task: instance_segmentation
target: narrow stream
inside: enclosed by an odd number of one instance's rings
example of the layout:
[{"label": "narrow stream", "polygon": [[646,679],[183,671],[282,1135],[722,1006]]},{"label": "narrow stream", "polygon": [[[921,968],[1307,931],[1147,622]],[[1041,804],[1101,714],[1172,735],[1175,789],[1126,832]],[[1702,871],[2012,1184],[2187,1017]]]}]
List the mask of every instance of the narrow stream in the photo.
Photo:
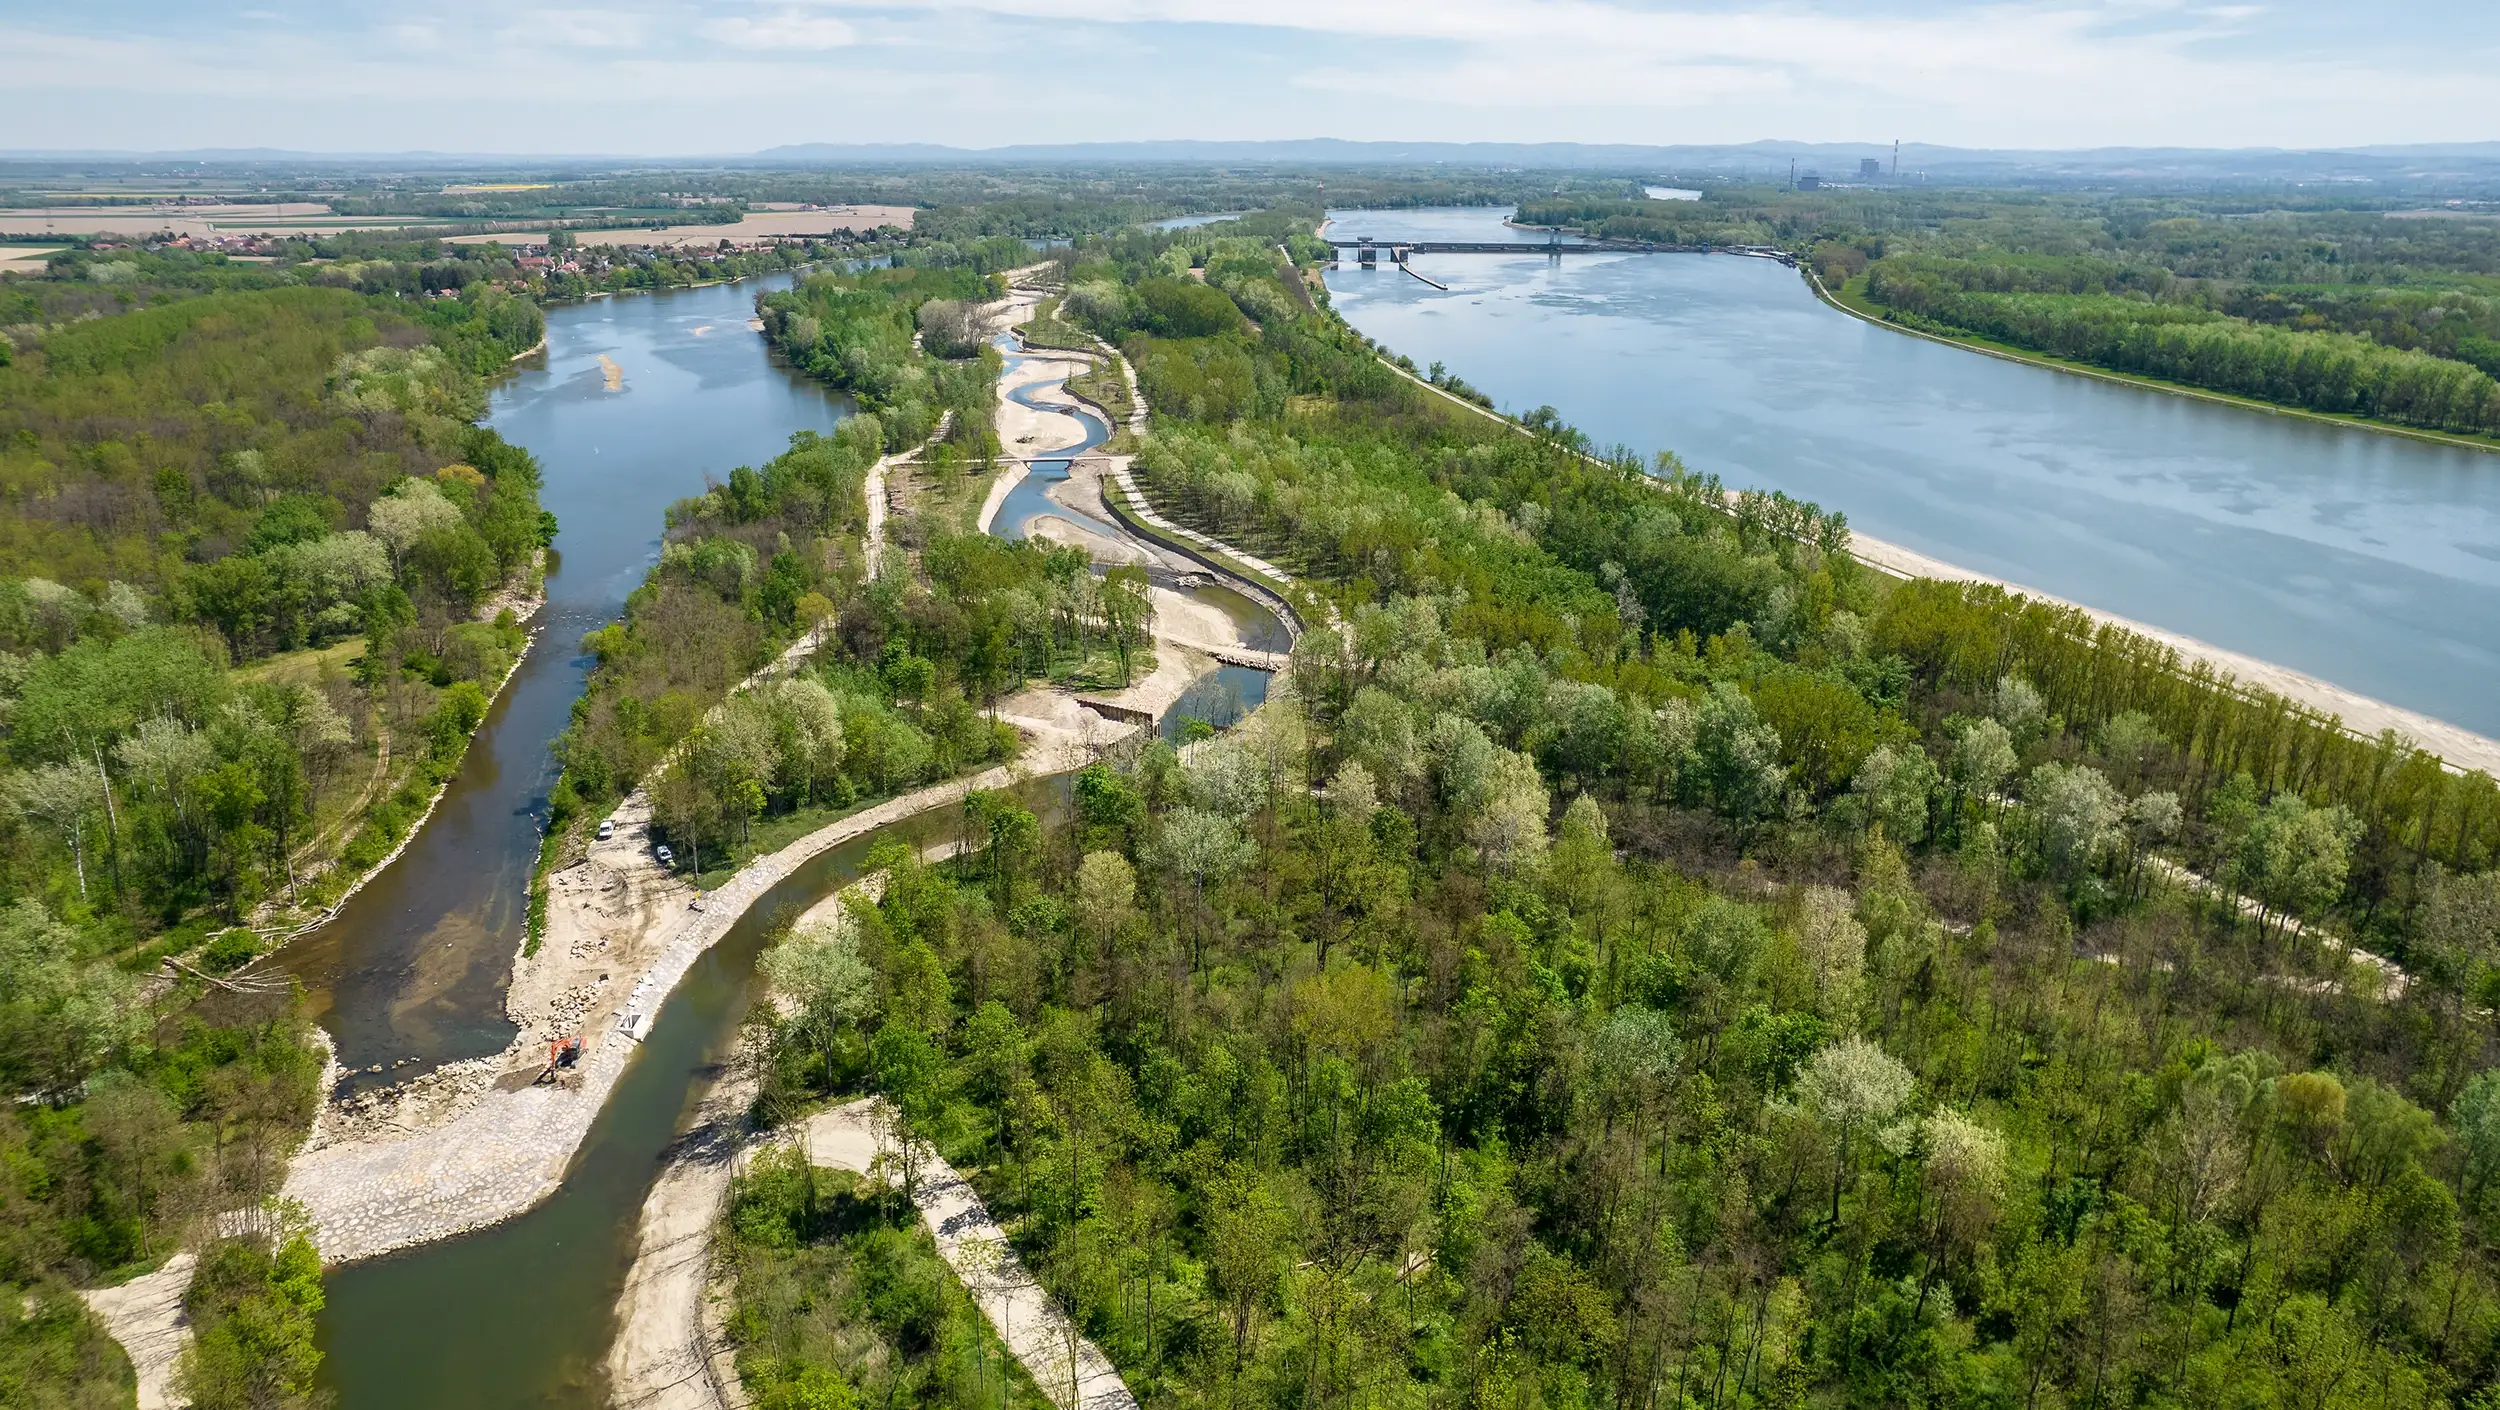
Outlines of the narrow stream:
[{"label": "narrow stream", "polygon": [[[1110,429],[1089,407],[1059,405],[1039,400],[1039,394],[1061,384],[1044,381],[1009,391],[1009,398],[1024,406],[1074,416],[1085,429],[1081,441],[1035,456],[1024,479],[1004,498],[990,531],[1011,541],[1029,536],[1038,520],[1054,517],[1114,542],[1136,542],[1135,537],[1112,520],[1080,510],[1051,495],[1052,488],[1069,483],[1074,460],[1110,439]],[[1200,721],[1219,729],[1228,728],[1266,699],[1272,674],[1257,668],[1226,663],[1194,681],[1158,722],[1158,734],[1168,740],[1180,740],[1189,721]],[[1276,617],[1246,597],[1219,584],[1207,583],[1180,589],[1195,600],[1221,609],[1246,645],[1266,651],[1290,651],[1292,640]],[[1001,376],[1012,380],[1018,369],[1045,353],[1019,352],[1012,337],[1002,337],[997,343],[1007,360]]]},{"label": "narrow stream", "polygon": [[[1068,520],[1104,537],[1119,541],[1129,537],[1122,528],[1059,503],[1049,495],[1051,487],[1068,482],[1074,458],[1107,442],[1111,430],[1086,408],[1057,405],[1036,399],[1040,393],[1062,385],[1057,382],[1041,382],[1011,390],[1007,396],[1019,404],[1035,410],[1073,415],[1083,427],[1082,438],[1076,443],[1036,454],[1024,479],[1007,494],[989,530],[1003,539],[1020,540],[1028,536],[1035,520],[1049,516]],[[1011,336],[996,341],[1006,358],[1001,378],[1011,380],[1039,355],[1017,351]]]},{"label": "narrow stream", "polygon": [[[949,838],[954,810],[937,810],[846,843],[803,865],[760,898],[696,964],[668,997],[595,1122],[558,1192],[534,1210],[492,1229],[330,1271],[320,1331],[325,1382],[346,1410],[587,1410],[607,1403],[604,1363],[616,1330],[615,1303],[633,1259],[642,1205],[673,1145],[738,1041],[739,1028],[752,1002],[754,962],[778,924],[852,880],[870,849],[895,836],[927,845]],[[1265,694],[1266,673],[1227,666],[1199,681],[1166,722],[1176,726],[1183,708],[1223,726]],[[1276,640],[1282,629],[1248,600],[1211,585],[1193,593],[1224,608],[1255,642]],[[1015,792],[1048,821],[1063,815],[1072,786],[1064,773],[1028,781]],[[736,331],[751,371],[719,383],[733,389],[765,376],[795,383],[770,364],[739,318]],[[473,993],[439,1001],[481,1035],[491,1033]],[[653,538],[632,540],[637,558],[619,573],[618,603],[648,560]],[[550,464],[578,461],[581,449],[524,442]],[[617,533],[650,535],[660,521],[657,508]],[[359,1020],[344,991],[332,1003],[333,1023]],[[1087,441],[1058,451],[1073,457],[1105,438],[1088,417]],[[485,1011],[500,1019],[501,986],[491,986]],[[426,874],[409,869],[411,895],[423,897]],[[570,661],[572,692],[579,690],[580,663]],[[379,984],[354,992],[368,996],[393,992]],[[1069,513],[1044,497],[1041,512]],[[395,871],[419,856],[414,846]]]}]

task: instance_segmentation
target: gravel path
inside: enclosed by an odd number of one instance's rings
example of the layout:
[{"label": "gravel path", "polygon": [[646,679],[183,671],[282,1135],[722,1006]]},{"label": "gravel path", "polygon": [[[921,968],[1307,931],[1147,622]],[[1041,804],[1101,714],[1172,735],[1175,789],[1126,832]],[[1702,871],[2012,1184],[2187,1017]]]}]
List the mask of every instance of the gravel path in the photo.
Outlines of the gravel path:
[{"label": "gravel path", "polygon": [[183,1305],[197,1258],[187,1251],[173,1257],[160,1269],[115,1287],[82,1291],[80,1295],[127,1353],[137,1374],[137,1410],[170,1410],[184,1403],[173,1394],[173,1375],[180,1356],[191,1340],[190,1326]]},{"label": "gravel path", "polygon": [[[954,1269],[999,1334],[1043,1390],[1063,1410],[1135,1410],[1137,1402],[1109,1360],[1071,1324],[1029,1274],[971,1186],[936,1151],[923,1148],[915,1202],[944,1259]],[[811,1117],[799,1130],[802,1146],[812,1164],[868,1174],[895,1146],[877,1119],[878,1100],[866,1098]]]}]

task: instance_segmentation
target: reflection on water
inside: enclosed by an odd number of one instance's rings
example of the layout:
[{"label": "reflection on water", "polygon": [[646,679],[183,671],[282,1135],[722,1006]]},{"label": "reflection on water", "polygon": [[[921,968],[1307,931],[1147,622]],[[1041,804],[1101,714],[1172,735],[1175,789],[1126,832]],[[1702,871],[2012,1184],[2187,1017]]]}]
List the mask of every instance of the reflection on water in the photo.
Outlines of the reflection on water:
[{"label": "reflection on water", "polygon": [[502,1014],[511,961],[525,932],[526,890],[554,771],[548,748],[566,723],[592,662],[577,646],[586,633],[612,619],[653,558],[667,505],[740,463],[758,464],[782,450],[794,430],[829,431],[846,412],[842,401],[775,368],[746,324],[758,283],[604,300],[550,312],[548,346],[495,389],[490,424],[540,460],[543,502],[560,520],[545,607],[532,623],[538,639],[493,709],[433,815],[398,858],[351,899],[337,920],[288,947],[278,962],[305,981],[315,1018],[333,1033],[349,1068],[385,1067],[370,1083],[404,1079],[433,1064],[501,1051],[514,1031]]},{"label": "reflection on water", "polygon": [[[1226,729],[1267,698],[1270,674],[1255,668],[1225,664],[1193,682],[1158,721],[1159,732],[1165,739],[1179,739],[1187,721],[1194,719]],[[1036,459],[1024,480],[1009,492],[993,522],[991,532],[1010,541],[1029,536],[1035,520],[1049,516],[1071,521],[1113,541],[1134,542],[1127,529],[1069,507],[1049,497],[1049,488],[1068,481],[1072,459]],[[1293,641],[1281,622],[1255,602],[1221,585],[1210,583],[1182,590],[1192,599],[1221,609],[1244,643],[1260,651],[1289,651]],[[1047,456],[1078,456],[1108,440],[1109,431],[1096,417],[1080,408],[1076,412],[1086,429],[1080,442],[1040,453]],[[1009,397],[1035,409],[1066,410],[1035,398],[1057,383],[1041,383],[1012,390]],[[1009,350],[1006,376],[1029,359]],[[1012,340],[1001,340],[1002,349],[1012,348]]]},{"label": "reflection on water", "polygon": [[[670,1148],[731,1053],[752,998],[754,960],[779,926],[856,876],[861,862],[876,844],[898,838],[926,845],[952,839],[956,810],[940,809],[842,845],[808,862],[758,900],[691,969],[663,1005],[646,1040],[631,1059],[557,1193],[529,1213],[490,1230],[331,1271],[321,1326],[325,1379],[348,1410],[590,1410],[608,1404],[602,1368],[616,1329],[614,1304],[636,1249],[640,1209]],[[1063,816],[1072,790],[1065,775],[1020,784],[1016,794],[1047,821]]]},{"label": "reflection on water", "polygon": [[[1110,539],[1124,539],[1126,531],[1050,499],[1049,488],[1068,481],[1073,460],[1065,457],[1080,456],[1109,440],[1110,432],[1089,410],[1037,400],[1038,393],[1058,388],[1058,382],[1043,382],[1016,388],[1007,394],[1017,403],[1036,410],[1074,415],[1083,429],[1078,441],[1035,452],[1025,477],[1005,496],[989,532],[1010,541],[1028,537],[1034,520],[1043,516],[1068,519]],[[1002,376],[1010,378],[1036,356],[1013,351],[1013,339],[1001,338],[998,343],[1007,356]]]},{"label": "reflection on water", "polygon": [[1216,607],[1224,613],[1245,645],[1260,651],[1289,652],[1293,644],[1291,634],[1272,613],[1249,598],[1221,584],[1208,583],[1187,592],[1194,601]]},{"label": "reflection on water", "polygon": [[[874,845],[898,837],[924,845],[947,839],[957,810],[937,809],[828,851],[773,887],[700,958],[664,1003],[648,1037],[630,1060],[556,1195],[527,1214],[492,1229],[332,1271],[320,1325],[324,1380],[349,1410],[430,1410],[447,1405],[496,1410],[588,1410],[608,1403],[602,1367],[616,1330],[614,1305],[637,1244],[640,1209],[675,1139],[728,1056],[753,995],[753,963],[777,925],[848,881]],[[667,480],[666,441],[637,446],[616,422],[532,423],[531,407],[614,404],[579,400],[579,369],[541,378],[534,396],[499,405],[498,423],[548,464],[551,506],[569,512],[551,491],[561,464],[576,483],[601,465],[599,446],[559,440],[560,435],[596,436],[621,450],[616,466],[635,478],[638,508],[603,503],[566,522],[567,537],[602,526],[641,538],[589,542],[567,568],[566,583],[604,583],[618,602],[648,560],[660,511],[649,496],[682,492]],[[509,954],[518,932],[446,918],[465,911],[437,900],[396,968],[377,964],[340,984],[333,1022],[360,1020],[348,1000],[396,999],[412,1012],[365,1020],[373,1031],[404,1038],[414,1021],[447,1008],[477,968],[473,952]],[[792,429],[830,423],[837,410],[771,368],[753,340],[733,346],[787,398],[740,433],[771,453]],[[1227,666],[1196,683],[1186,700],[1200,717],[1222,725],[1265,696],[1266,673]],[[1016,794],[1048,821],[1064,816],[1071,790],[1067,775],[1019,784]],[[1197,591],[1253,633],[1280,631],[1255,604],[1217,587]],[[581,662],[551,651],[542,659],[564,661],[554,725],[579,687]],[[413,871],[456,899],[476,889],[463,877]],[[591,590],[577,588],[570,613],[611,612]],[[601,329],[644,302],[598,304]],[[641,387],[633,369],[651,364],[616,352],[630,389]],[[685,329],[719,316],[709,308],[679,319]],[[547,783],[542,774],[522,804],[537,807]],[[399,905],[413,915],[426,893],[417,887]],[[508,725],[481,736],[511,740],[526,732]],[[474,837],[462,845],[477,855],[490,844]],[[534,746],[541,759],[552,728]]]},{"label": "reflection on water", "polygon": [[[1600,443],[1667,449],[1733,485],[1778,489],[1844,511],[1856,529],[1970,568],[2288,666],[2489,734],[2500,727],[2500,457],[2153,392],[1988,357],[1868,325],[1818,303],[1794,273],[1766,260],[1686,255],[1417,256],[1448,293],[1397,274],[1342,267],[1327,277],[1337,308],[1358,328],[1420,364],[1439,361],[1513,411],[1550,404]],[[1339,229],[1400,238],[1503,239],[1500,211],[1340,213]]]},{"label": "reflection on water", "polygon": [[1272,679],[1270,672],[1238,665],[1220,663],[1215,670],[1192,681],[1158,723],[1158,732],[1165,740],[1182,741],[1191,722],[1200,722],[1218,730],[1227,729],[1265,701]]}]

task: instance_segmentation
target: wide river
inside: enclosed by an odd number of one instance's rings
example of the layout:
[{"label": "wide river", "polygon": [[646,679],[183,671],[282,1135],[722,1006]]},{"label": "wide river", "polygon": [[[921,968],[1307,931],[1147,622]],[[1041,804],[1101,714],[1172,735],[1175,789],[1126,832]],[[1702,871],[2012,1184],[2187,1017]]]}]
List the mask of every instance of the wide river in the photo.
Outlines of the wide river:
[{"label": "wide river", "polygon": [[[2492,736],[2500,727],[2500,456],[2219,405],[1996,359],[1875,327],[1821,304],[1796,273],[1765,259],[1685,255],[1416,255],[1414,267],[1451,288],[1443,293],[1393,268],[1342,266],[1327,277],[1336,308],[1362,331],[1422,366],[1438,361],[1513,412],[1548,404],[1600,443],[1669,450],[1734,487],[1776,489],[1844,511],[1857,530],[2002,579],[2239,651]],[[1503,210],[1336,211],[1332,234],[1386,239],[1539,240],[1502,226]]]}]

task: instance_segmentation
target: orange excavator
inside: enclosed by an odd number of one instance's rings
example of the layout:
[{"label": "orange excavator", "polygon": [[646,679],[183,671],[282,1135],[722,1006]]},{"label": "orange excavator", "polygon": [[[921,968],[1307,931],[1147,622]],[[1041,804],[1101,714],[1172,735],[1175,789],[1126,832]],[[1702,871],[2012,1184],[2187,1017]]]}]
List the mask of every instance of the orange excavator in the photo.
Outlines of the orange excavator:
[{"label": "orange excavator", "polygon": [[549,1064],[536,1081],[542,1084],[558,1081],[560,1071],[575,1068],[584,1049],[580,1036],[572,1036],[549,1042]]}]

